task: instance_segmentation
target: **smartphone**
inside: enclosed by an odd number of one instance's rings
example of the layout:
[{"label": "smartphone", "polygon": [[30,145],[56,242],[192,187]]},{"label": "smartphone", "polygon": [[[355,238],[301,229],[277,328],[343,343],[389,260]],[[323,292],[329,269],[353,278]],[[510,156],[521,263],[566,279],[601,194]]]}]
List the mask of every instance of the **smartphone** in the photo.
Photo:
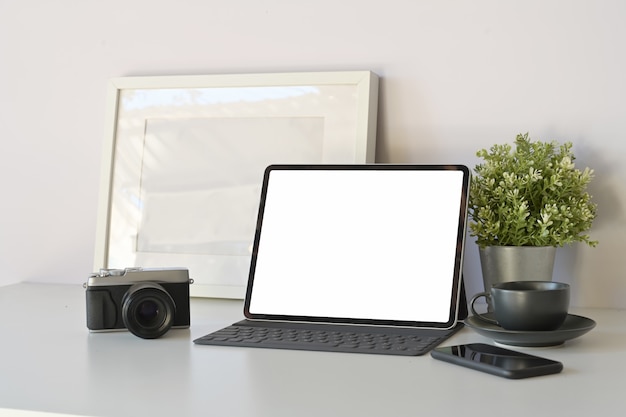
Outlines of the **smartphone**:
[{"label": "smartphone", "polygon": [[563,366],[561,362],[482,343],[468,344],[436,348],[431,351],[432,358],[441,360],[510,379],[519,379],[562,372]]}]

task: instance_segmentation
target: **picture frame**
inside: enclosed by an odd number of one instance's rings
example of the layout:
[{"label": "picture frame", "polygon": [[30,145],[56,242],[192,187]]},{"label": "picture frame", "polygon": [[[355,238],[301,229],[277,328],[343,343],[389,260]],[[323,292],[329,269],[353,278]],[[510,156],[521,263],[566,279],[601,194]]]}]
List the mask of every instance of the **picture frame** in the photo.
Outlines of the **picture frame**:
[{"label": "picture frame", "polygon": [[194,282],[190,289],[191,296],[242,299],[245,295],[263,172],[266,166],[275,163],[373,163],[375,156],[378,92],[378,76],[370,71],[130,77],[113,78],[109,81],[94,262],[94,270],[133,267],[158,268],[187,267]]}]

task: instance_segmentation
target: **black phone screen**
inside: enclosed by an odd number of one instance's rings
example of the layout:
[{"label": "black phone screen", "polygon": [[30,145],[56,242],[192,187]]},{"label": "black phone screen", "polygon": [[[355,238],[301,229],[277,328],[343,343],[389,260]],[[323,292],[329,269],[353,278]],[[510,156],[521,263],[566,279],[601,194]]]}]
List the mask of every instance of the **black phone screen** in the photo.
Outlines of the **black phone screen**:
[{"label": "black phone screen", "polygon": [[433,358],[449,362],[508,378],[516,379],[556,373],[560,372],[563,368],[562,363],[553,360],[482,343],[469,344],[435,348],[430,354]]}]

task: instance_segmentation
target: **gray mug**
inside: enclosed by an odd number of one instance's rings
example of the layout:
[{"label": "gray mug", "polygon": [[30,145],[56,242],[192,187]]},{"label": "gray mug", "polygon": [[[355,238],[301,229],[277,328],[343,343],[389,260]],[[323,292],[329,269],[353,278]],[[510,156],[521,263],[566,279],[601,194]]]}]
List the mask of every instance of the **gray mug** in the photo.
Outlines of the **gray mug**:
[{"label": "gray mug", "polygon": [[[507,330],[532,331],[545,331],[556,330],[564,323],[568,313],[570,297],[570,288],[568,284],[550,281],[513,281],[495,284],[490,290],[477,294],[471,299],[470,306],[472,313],[479,319],[489,323],[498,325]],[[493,313],[495,320],[482,314],[477,313],[474,307],[475,302],[479,297],[484,297],[490,300],[493,307]]]}]

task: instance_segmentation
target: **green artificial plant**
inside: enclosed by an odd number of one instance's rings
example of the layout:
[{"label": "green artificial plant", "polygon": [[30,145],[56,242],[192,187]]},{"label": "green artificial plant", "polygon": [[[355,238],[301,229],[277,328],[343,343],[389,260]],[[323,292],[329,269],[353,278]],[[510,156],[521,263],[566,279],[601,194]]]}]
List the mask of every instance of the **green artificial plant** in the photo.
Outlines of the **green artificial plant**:
[{"label": "green artificial plant", "polygon": [[471,236],[476,237],[478,246],[561,246],[575,242],[582,242],[595,247],[598,242],[591,240],[587,233],[596,215],[596,207],[586,189],[593,176],[593,170],[586,168],[582,171],[575,168],[572,143],[559,144],[554,141],[549,142],[531,141],[527,133],[517,135],[514,149],[508,144],[493,145],[489,151],[482,149],[475,154],[484,161],[475,167],[470,189],[469,210],[471,217],[469,227]]}]

